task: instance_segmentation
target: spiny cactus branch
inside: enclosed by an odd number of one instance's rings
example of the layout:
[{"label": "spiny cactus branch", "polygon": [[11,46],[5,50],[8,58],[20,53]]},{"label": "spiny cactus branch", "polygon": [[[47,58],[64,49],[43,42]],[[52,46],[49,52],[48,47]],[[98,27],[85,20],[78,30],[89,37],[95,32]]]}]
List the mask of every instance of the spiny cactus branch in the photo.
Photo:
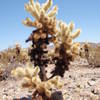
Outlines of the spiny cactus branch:
[{"label": "spiny cactus branch", "polygon": [[62,44],[59,51],[60,57],[55,57],[54,60],[56,61],[55,65],[56,65],[55,69],[51,72],[52,74],[51,78],[57,75],[61,76],[62,77],[63,77],[66,70],[69,70],[70,61],[74,60],[73,59],[72,56],[71,56],[65,53],[67,52],[64,50],[66,50],[63,45],[64,44]]}]

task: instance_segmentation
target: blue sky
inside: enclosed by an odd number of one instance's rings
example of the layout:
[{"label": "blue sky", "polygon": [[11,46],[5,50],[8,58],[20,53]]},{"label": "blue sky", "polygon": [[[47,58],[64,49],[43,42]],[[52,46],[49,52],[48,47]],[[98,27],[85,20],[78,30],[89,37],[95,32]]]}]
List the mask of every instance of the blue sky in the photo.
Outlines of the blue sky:
[{"label": "blue sky", "polygon": [[[76,28],[81,28],[82,30],[80,37],[77,38],[76,41],[85,41],[96,42],[100,42],[100,0],[53,0],[55,5],[56,4],[57,4],[59,8],[58,12],[57,19],[61,19],[68,23],[71,21],[73,21],[75,24]],[[32,31],[34,29],[32,28],[27,27],[22,24],[22,20],[26,19],[24,18],[31,16],[25,11],[24,6],[24,4],[28,2],[30,0],[0,0],[0,50],[7,48],[10,46],[12,46],[17,42],[18,42],[24,47],[26,47],[30,44],[26,44],[25,41]],[[40,3],[45,2],[45,0],[38,0]]]}]

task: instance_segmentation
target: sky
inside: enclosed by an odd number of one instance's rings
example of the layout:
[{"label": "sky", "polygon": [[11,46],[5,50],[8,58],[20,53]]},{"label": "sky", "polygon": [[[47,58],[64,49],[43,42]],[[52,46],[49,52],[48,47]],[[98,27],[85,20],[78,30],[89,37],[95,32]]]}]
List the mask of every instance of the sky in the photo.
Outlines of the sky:
[{"label": "sky", "polygon": [[[67,24],[71,21],[73,21],[75,24],[75,28],[81,28],[82,31],[80,35],[75,41],[86,42],[84,41],[95,42],[97,43],[100,42],[100,0],[53,0],[54,2],[54,6],[55,4],[59,7],[57,17],[58,20],[62,20],[66,22]],[[23,20],[27,17],[31,17],[29,13],[26,12],[24,8],[24,4],[28,2],[30,0],[0,0],[0,50],[2,50],[9,47],[13,46],[16,42],[21,44],[24,48],[25,47],[29,46],[29,43],[25,43],[25,41],[28,37],[34,28],[30,28],[25,26],[22,24],[22,20]],[[41,3],[45,2],[47,0],[37,0]],[[34,21],[34,18],[33,19]]]}]

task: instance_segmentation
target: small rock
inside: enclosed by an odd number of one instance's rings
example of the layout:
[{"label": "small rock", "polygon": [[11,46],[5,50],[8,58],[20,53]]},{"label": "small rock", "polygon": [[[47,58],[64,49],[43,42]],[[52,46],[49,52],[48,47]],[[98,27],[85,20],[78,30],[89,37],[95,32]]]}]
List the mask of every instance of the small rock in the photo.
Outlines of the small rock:
[{"label": "small rock", "polygon": [[6,96],[8,96],[8,94],[6,93],[3,94]]},{"label": "small rock", "polygon": [[99,95],[100,94],[100,90],[95,88],[92,88],[91,91],[93,94]]},{"label": "small rock", "polygon": [[7,96],[5,95],[1,98],[3,98],[3,100],[7,100]]},{"label": "small rock", "polygon": [[96,81],[96,79],[94,78],[90,79],[93,81]]},{"label": "small rock", "polygon": [[97,82],[93,81],[88,81],[88,83],[87,81],[88,85],[92,86]]}]

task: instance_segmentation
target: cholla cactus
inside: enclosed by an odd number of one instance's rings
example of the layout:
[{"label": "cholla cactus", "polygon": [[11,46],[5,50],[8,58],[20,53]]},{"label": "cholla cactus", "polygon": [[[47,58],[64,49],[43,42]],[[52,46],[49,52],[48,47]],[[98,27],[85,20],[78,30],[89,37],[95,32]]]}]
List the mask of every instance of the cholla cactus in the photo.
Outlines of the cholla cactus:
[{"label": "cholla cactus", "polygon": [[55,6],[50,10],[49,10],[52,6],[53,3],[52,0],[48,0],[47,2],[42,5],[40,5],[40,3],[33,1],[35,0],[29,0],[31,1],[27,4],[25,4],[25,7],[26,11],[30,13],[35,19],[35,21],[32,21],[28,18],[27,17],[25,21],[23,21],[23,24],[28,26],[35,27],[40,29],[41,28],[45,30],[46,28],[46,32],[47,30],[49,34],[55,34],[56,32],[56,24],[57,24],[55,16],[57,12],[57,8],[58,10],[57,6]]},{"label": "cholla cactus", "polygon": [[85,42],[85,43],[81,45],[80,50],[80,57],[84,58],[88,58],[89,56],[89,52],[90,44],[87,42]]},{"label": "cholla cactus", "polygon": [[22,48],[20,51],[19,59],[21,63],[21,61],[24,63],[30,61],[30,58],[28,54],[28,49]]},{"label": "cholla cactus", "polygon": [[[22,85],[24,87],[30,87],[35,89],[35,93],[37,93],[37,94],[33,96],[36,96],[38,94],[39,95],[43,95],[47,98],[50,98],[51,97],[52,89],[54,88],[58,88],[58,89],[62,87],[62,85],[60,81],[60,77],[58,76],[56,76],[51,79],[46,81],[42,81],[39,76],[39,71],[40,71],[39,67],[35,67],[35,68],[31,65],[33,64],[28,63],[25,68],[19,67],[14,70],[11,71],[13,72],[11,72],[13,76],[22,78],[23,76],[23,80]],[[45,100],[44,98],[43,100]]]},{"label": "cholla cactus", "polygon": [[90,65],[96,67],[100,66],[100,60],[99,59],[100,55],[99,50],[100,52],[100,45],[96,44],[94,44],[86,42],[87,43],[82,44],[80,54],[82,55],[79,55],[83,58],[86,58],[89,64]]},{"label": "cholla cactus", "polygon": [[55,39],[54,33],[55,35],[57,31],[57,23],[56,16],[55,16],[57,12],[57,6],[55,6],[50,10],[51,6],[52,8],[52,2],[53,4],[52,0],[48,0],[47,2],[42,5],[39,4],[39,2],[35,2],[34,0],[29,0],[31,1],[27,4],[25,4],[25,8],[27,11],[28,12],[35,18],[35,21],[31,21],[28,17],[24,22],[23,20],[23,24],[29,26],[36,27],[36,30],[34,30],[27,40],[26,41],[26,42],[31,41],[32,41],[33,45],[32,43],[32,48],[30,53],[29,54],[31,57],[31,61],[34,61],[34,65],[37,66],[37,64],[40,68],[40,75],[42,80],[46,80],[47,79],[46,76],[45,72],[46,74],[45,67],[46,67],[49,60],[47,57],[47,51],[48,53],[47,46],[48,44],[49,46],[49,43]]},{"label": "cholla cactus", "polygon": [[6,78],[3,76],[4,70],[4,65],[0,63],[0,81],[1,81]]},{"label": "cholla cactus", "polygon": [[74,43],[73,40],[74,39],[79,36],[80,32],[80,29],[76,30],[76,32],[72,33],[74,28],[74,24],[71,22],[68,26],[66,23],[60,22],[59,25],[59,30],[57,34],[56,35],[56,41],[54,42],[55,48],[54,53],[52,54],[56,54],[54,58],[55,61],[56,59],[56,67],[54,71],[52,71],[53,76],[52,77],[56,75],[59,75],[63,77],[64,72],[69,69],[68,66],[70,63],[70,61],[73,61],[74,57],[79,54],[79,49],[80,45],[79,47],[80,44],[78,43]]},{"label": "cholla cactus", "polygon": [[30,58],[28,54],[28,50],[24,48],[23,49],[19,43],[17,43],[13,46],[15,47],[13,49],[12,47],[13,57],[17,63],[18,62],[25,63],[26,61],[30,61]]},{"label": "cholla cactus", "polygon": [[[56,34],[57,38],[56,44],[57,42],[60,46],[60,43],[62,45],[63,43],[65,50],[66,48],[66,53],[71,53],[76,55],[77,53],[78,55],[79,49],[78,51],[79,47],[78,49],[79,45],[79,43],[73,43],[73,39],[74,39],[79,36],[80,32],[80,29],[77,29],[76,32],[72,33],[74,28],[74,24],[71,22],[68,26],[67,24],[63,22],[59,22],[59,28],[60,28],[58,33]],[[55,46],[56,48],[56,45]]]},{"label": "cholla cactus", "polygon": [[2,67],[0,63],[0,77],[2,73]]},{"label": "cholla cactus", "polygon": [[15,46],[16,54],[19,55],[20,53],[21,47],[19,43],[16,43]]},{"label": "cholla cactus", "polygon": [[[74,39],[79,36],[80,32],[80,29],[79,29],[74,33],[72,34],[74,28],[74,24],[72,23],[71,23],[68,25],[63,22],[58,22],[55,15],[57,14],[57,6],[54,6],[51,10],[52,4],[52,0],[47,0],[47,2],[41,5],[40,4],[40,3],[33,1],[35,0],[30,0],[28,4],[25,4],[25,7],[26,11],[30,13],[35,19],[34,21],[30,21],[32,20],[28,18],[27,17],[25,21],[23,21],[23,24],[30,27],[34,27],[36,28],[25,42],[32,41],[32,47],[30,51],[29,49],[29,54],[31,57],[30,61],[34,61],[34,66],[39,66],[40,70],[40,72],[38,68],[39,67],[36,67],[34,71],[31,66],[31,70],[27,70],[27,66],[25,69],[21,68],[17,69],[14,71],[12,73],[18,76],[18,75],[21,76],[21,74],[24,78],[24,82],[23,86],[30,86],[35,87],[37,92],[43,96],[44,93],[49,99],[51,95],[51,93],[50,89],[55,87],[55,86],[59,87],[58,80],[58,75],[63,77],[65,70],[68,70],[68,66],[70,63],[79,52],[79,43],[74,43],[73,40]],[[45,68],[50,60],[48,56],[48,50],[47,45],[48,47],[49,43],[53,43],[55,48],[55,49],[53,53],[53,57],[51,57],[51,60],[54,61],[54,62],[56,66],[54,70],[52,72],[52,76],[49,78],[46,77],[46,72]],[[38,73],[40,74],[38,75],[34,75],[36,69]],[[49,100],[47,99],[42,99],[45,100]]]},{"label": "cholla cactus", "polygon": [[37,67],[33,68],[32,64],[31,63],[27,63],[25,67],[26,68],[19,67],[14,70],[12,70],[11,74],[16,77],[20,77],[20,78],[24,77],[23,86],[32,86],[32,81],[31,81],[33,76],[37,76],[39,72],[39,68]]},{"label": "cholla cactus", "polygon": [[7,48],[9,49],[5,49],[5,50],[0,52],[0,63],[5,64],[3,65],[8,65],[8,63],[12,63],[12,62],[16,63],[20,63],[18,62],[23,63],[24,63],[31,60],[30,59],[30,58],[28,54],[28,49],[23,48],[18,44],[16,44],[12,47]]},{"label": "cholla cactus", "polygon": [[[33,22],[28,18],[24,21],[23,22],[25,25],[34,27],[38,28],[34,31],[33,31],[29,38],[25,41],[27,42],[31,40],[33,44],[32,45],[32,51],[30,52],[31,60],[32,61],[34,61],[35,66],[37,65],[39,66],[41,71],[40,72],[42,73],[41,76],[45,76],[44,78],[42,77],[40,77],[44,79],[42,80],[46,80],[45,70],[45,66],[46,67],[49,60],[48,58],[47,60],[47,52],[48,54],[47,45],[52,42],[53,42],[55,47],[55,52],[57,57],[53,57],[55,58],[59,61],[56,61],[56,66],[66,66],[62,68],[64,69],[58,67],[57,70],[59,69],[60,70],[56,73],[60,73],[56,75],[63,76],[64,73],[67,68],[68,71],[68,66],[70,63],[79,52],[79,43],[73,43],[73,39],[74,39],[79,36],[80,32],[80,29],[76,30],[76,32],[72,33],[74,28],[74,24],[71,22],[68,26],[66,23],[62,22],[57,23],[58,21],[56,20],[57,6],[54,6],[52,10],[49,11],[52,5],[52,0],[48,0],[47,2],[42,5],[41,5],[37,2],[33,1],[35,0],[30,0],[29,4],[27,4],[26,3],[25,8],[35,19],[35,21]],[[59,72],[61,69],[62,71],[63,72]],[[57,72],[53,71],[53,73],[55,73]],[[55,75],[57,74],[52,75],[54,76]],[[70,60],[65,60],[68,59]]]}]

